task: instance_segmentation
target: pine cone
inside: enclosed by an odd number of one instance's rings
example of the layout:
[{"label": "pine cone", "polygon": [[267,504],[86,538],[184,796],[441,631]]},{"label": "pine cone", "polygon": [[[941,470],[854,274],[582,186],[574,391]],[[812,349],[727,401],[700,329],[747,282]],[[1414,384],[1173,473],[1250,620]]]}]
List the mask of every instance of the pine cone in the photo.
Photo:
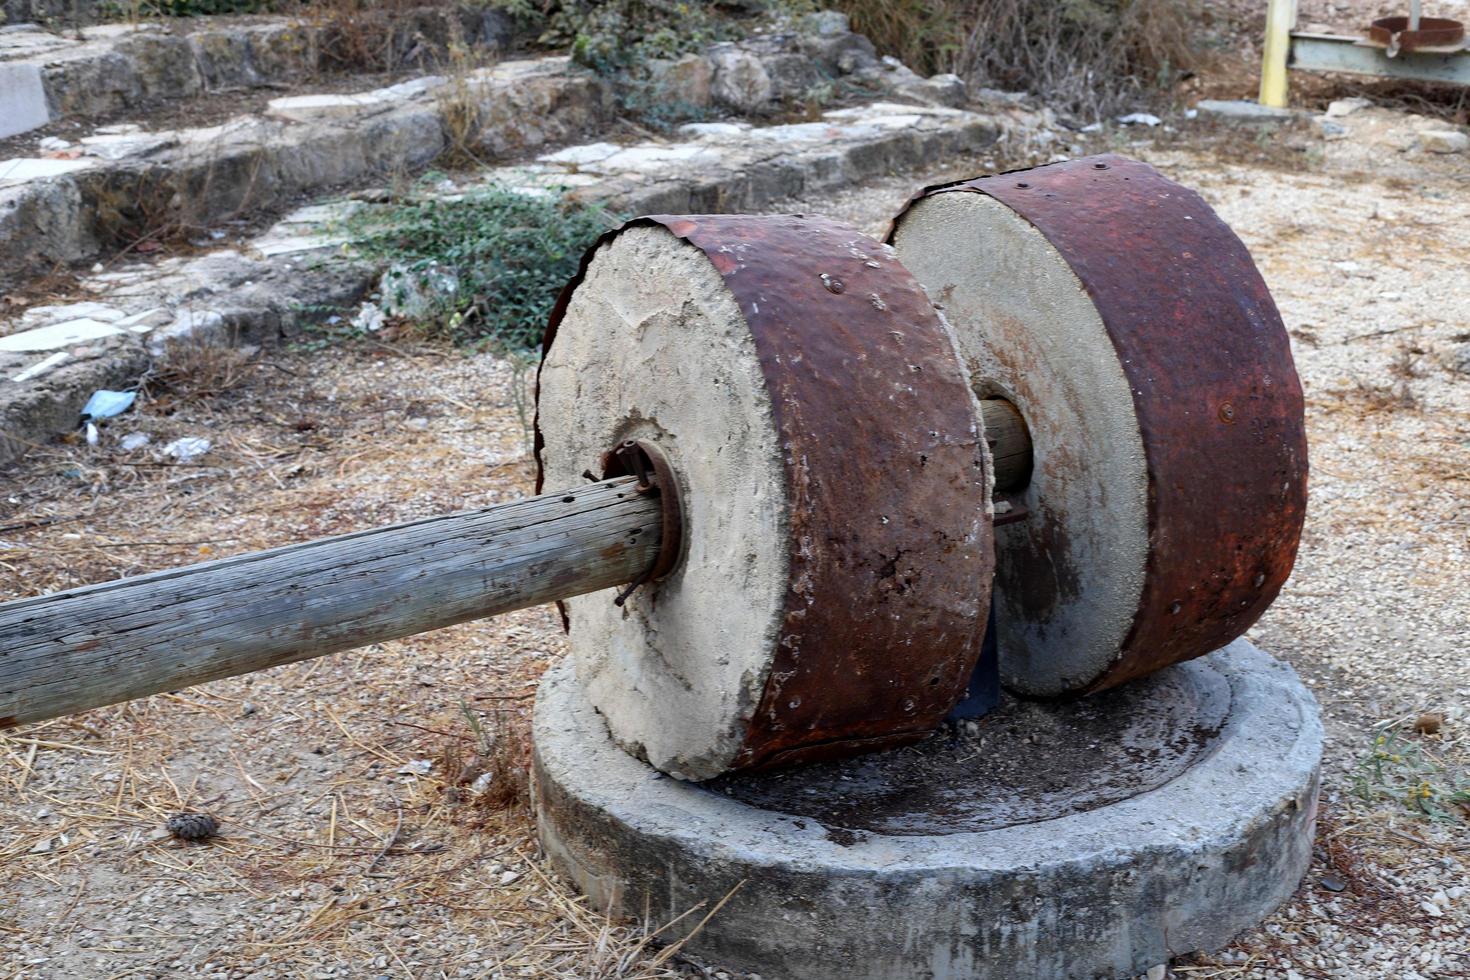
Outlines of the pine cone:
[{"label": "pine cone", "polygon": [[218,834],[219,826],[217,819],[206,813],[186,813],[172,814],[166,821],[166,829],[174,837],[182,840],[195,841],[206,840]]}]

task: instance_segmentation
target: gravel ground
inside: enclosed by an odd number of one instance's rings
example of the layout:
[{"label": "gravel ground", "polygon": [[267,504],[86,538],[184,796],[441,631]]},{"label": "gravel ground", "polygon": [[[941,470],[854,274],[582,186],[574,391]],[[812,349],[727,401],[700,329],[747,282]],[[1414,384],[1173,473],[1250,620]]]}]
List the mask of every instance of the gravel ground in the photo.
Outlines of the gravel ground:
[{"label": "gravel ground", "polygon": [[[528,696],[541,670],[564,650],[552,610],[542,608],[47,723],[0,739],[0,977],[722,976],[656,952],[633,931],[615,929],[544,876],[519,792]],[[1317,861],[1293,902],[1221,954],[1173,963],[1178,977],[1470,977],[1470,834],[1448,801],[1443,822],[1416,815],[1402,797],[1414,785],[1441,792],[1470,768],[1470,583],[1470,272],[1470,172],[1465,163],[1390,148],[1412,119],[1371,113],[1351,117],[1348,139],[1324,144],[1309,127],[1264,139],[1204,128],[1101,136],[1201,191],[1249,244],[1287,319],[1307,393],[1313,474],[1309,523],[1295,577],[1252,639],[1296,665],[1324,705],[1330,733]],[[0,549],[0,596],[11,597],[528,494],[532,480],[512,365],[390,338],[381,343],[198,359],[193,372],[108,429],[101,445],[39,449],[8,474]],[[953,173],[894,177],[825,199],[791,203],[878,231],[913,188]],[[218,815],[222,834],[208,845],[172,841],[161,829],[166,815],[189,808]],[[162,463],[152,448],[180,435],[208,435],[215,449],[191,465]],[[153,446],[125,454],[120,436],[147,431]],[[1381,736],[1377,768],[1359,764]],[[979,172],[1001,161],[969,161],[956,170]]]}]

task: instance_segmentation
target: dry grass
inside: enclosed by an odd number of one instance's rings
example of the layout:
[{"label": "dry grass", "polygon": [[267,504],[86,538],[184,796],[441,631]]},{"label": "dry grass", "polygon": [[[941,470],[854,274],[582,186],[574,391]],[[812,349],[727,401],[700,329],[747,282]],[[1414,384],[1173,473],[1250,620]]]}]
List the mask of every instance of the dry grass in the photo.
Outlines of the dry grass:
[{"label": "dry grass", "polygon": [[144,379],[144,391],[153,404],[153,411],[167,414],[177,406],[212,399],[240,388],[252,379],[260,348],[235,346],[222,339],[212,338],[196,332],[182,339],[172,339],[166,343],[164,353]]},{"label": "dry grass", "polygon": [[1070,0],[1061,4],[1034,0],[840,0],[834,5],[850,14],[854,29],[871,37],[882,51],[896,55],[920,72],[954,71],[974,84],[1033,91],[1054,108],[1094,118],[1109,115],[1130,102],[1167,92],[1175,82],[1200,68],[1207,59],[1202,36],[1207,28],[1208,8],[1198,0]]},{"label": "dry grass", "polygon": [[483,125],[480,90],[473,82],[473,72],[488,65],[494,60],[492,56],[480,51],[472,51],[462,43],[457,42],[449,46],[445,69],[446,83],[434,91],[445,139],[445,150],[435,165],[453,169],[483,168],[488,165],[480,141]]},{"label": "dry grass", "polygon": [[[0,882],[15,913],[0,924],[0,977],[8,976],[42,944],[51,959],[16,973],[31,978],[179,972],[211,962],[238,975],[297,977],[332,968],[346,976],[455,974],[651,980],[689,975],[671,948],[636,923],[614,923],[571,893],[541,862],[527,803],[531,696],[543,668],[564,652],[560,627],[552,611],[537,609],[44,723],[0,737],[0,803],[7,815],[0,843]],[[491,357],[363,344],[331,353],[231,359],[208,347],[185,348],[152,402],[107,424],[101,446],[51,446],[31,454],[11,476],[25,491],[0,528],[0,596],[14,597],[518,497],[529,493],[532,476],[513,395],[515,371]],[[221,836],[203,845],[175,841],[161,829],[168,814],[183,810],[207,812],[221,821]],[[155,447],[181,435],[207,435],[216,448],[188,465],[164,460]],[[133,430],[153,435],[150,448],[123,454],[116,439]]]}]

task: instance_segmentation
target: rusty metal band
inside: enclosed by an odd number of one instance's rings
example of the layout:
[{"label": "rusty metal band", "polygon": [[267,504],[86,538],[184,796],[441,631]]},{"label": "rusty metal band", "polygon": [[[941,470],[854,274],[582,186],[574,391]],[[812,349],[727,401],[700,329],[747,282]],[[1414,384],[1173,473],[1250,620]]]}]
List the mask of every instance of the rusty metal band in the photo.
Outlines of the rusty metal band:
[{"label": "rusty metal band", "polygon": [[1130,386],[1147,460],[1149,545],[1144,587],[1119,659],[1088,688],[1093,692],[1212,651],[1246,632],[1274,600],[1293,568],[1306,509],[1308,468],[1302,390],[1280,315],[1246,248],[1199,195],[1163,177],[1148,165],[1111,154],[928,188],[913,199],[941,193],[981,193],[998,200],[1035,227],[1063,257],[1088,292],[1108,332]]},{"label": "rusty metal band", "polygon": [[[629,475],[640,477],[636,492],[641,494],[654,493],[660,498],[661,535],[658,554],[644,578],[649,581],[658,581],[672,572],[682,556],[684,516],[678,480],[668,459],[657,444],[648,440],[628,440],[618,447],[604,454],[601,463],[603,479]],[[636,461],[629,466],[629,450],[636,455]]]},{"label": "rusty metal band", "polygon": [[1401,15],[1376,19],[1370,24],[1369,39],[1377,45],[1406,53],[1425,48],[1435,49],[1450,48],[1459,44],[1465,37],[1464,25],[1458,21],[1446,18],[1421,17],[1418,29],[1410,30],[1411,22],[1409,17]]},{"label": "rusty metal band", "polygon": [[[988,475],[967,378],[947,331],[921,289],[884,246],[842,225],[814,216],[643,217],[623,226],[658,225],[706,254],[745,314],[770,397],[783,456],[790,513],[785,546],[789,567],[782,622],[771,669],[734,766],[749,769],[831,758],[916,741],[936,727],[962,692],[980,652],[994,562],[992,532],[986,513]],[[554,309],[542,349],[549,351],[568,303],[590,260],[591,252]],[[540,490],[543,441],[538,424],[535,440]]]}]

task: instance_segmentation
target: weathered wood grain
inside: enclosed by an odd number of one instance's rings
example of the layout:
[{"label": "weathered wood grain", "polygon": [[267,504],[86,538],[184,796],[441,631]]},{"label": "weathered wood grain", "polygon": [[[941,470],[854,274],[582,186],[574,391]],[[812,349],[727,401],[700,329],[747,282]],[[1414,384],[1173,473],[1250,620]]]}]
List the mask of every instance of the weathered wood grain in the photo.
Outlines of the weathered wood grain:
[{"label": "weathered wood grain", "polygon": [[659,500],[634,493],[632,478],[621,478],[483,509],[383,528],[0,604],[0,729],[404,636],[630,582],[652,566],[660,541]]},{"label": "weathered wood grain", "polygon": [[1019,411],[1009,400],[988,398],[979,401],[987,444],[991,447],[996,492],[1012,491],[1024,487],[1030,476],[1032,465],[1032,448],[1028,429]]}]

